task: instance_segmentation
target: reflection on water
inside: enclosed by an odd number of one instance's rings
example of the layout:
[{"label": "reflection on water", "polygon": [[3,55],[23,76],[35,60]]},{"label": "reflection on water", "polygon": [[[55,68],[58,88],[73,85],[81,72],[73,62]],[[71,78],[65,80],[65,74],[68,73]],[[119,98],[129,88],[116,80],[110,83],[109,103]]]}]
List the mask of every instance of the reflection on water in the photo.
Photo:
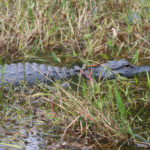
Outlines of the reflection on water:
[{"label": "reflection on water", "polygon": [[20,131],[21,135],[24,135],[20,137],[20,141],[23,141],[24,144],[22,146],[18,146],[17,148],[17,145],[9,144],[10,145],[4,144],[0,144],[0,150],[20,150],[18,149],[25,150],[38,150],[45,149],[46,147],[45,141],[42,137],[42,133],[41,135],[39,132],[38,133],[36,129],[33,129],[28,131],[22,130]]},{"label": "reflection on water", "polygon": [[38,136],[38,132],[34,129],[32,132],[28,132],[28,136],[25,140],[25,149],[28,150],[34,150],[45,149],[45,143],[43,138],[39,135]]}]

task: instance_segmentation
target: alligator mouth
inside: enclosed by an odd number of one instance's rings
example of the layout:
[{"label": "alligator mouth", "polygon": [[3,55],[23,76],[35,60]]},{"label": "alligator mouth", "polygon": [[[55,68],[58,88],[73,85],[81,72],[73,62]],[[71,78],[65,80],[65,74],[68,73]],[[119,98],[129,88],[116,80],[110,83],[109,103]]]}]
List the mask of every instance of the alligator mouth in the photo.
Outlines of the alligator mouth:
[{"label": "alligator mouth", "polygon": [[134,72],[135,74],[144,73],[150,73],[150,66],[137,66],[136,68],[135,66]]},{"label": "alligator mouth", "polygon": [[150,66],[133,66],[135,67],[128,68],[124,68],[116,71],[119,75],[125,77],[130,78],[130,77],[143,75],[147,73],[150,73]]}]

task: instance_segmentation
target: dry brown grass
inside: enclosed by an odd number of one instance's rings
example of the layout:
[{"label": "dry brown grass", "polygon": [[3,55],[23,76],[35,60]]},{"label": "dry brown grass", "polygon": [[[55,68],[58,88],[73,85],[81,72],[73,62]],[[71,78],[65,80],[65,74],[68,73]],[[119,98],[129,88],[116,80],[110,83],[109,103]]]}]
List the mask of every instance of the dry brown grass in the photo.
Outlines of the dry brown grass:
[{"label": "dry brown grass", "polygon": [[[105,54],[108,57],[125,57],[132,58],[133,56],[138,57],[142,55],[148,54],[149,43],[148,39],[149,23],[148,21],[149,17],[146,10],[148,6],[145,4],[141,5],[137,0],[133,0],[132,2],[124,1],[110,0],[106,2],[102,0],[102,1],[65,1],[52,0],[48,1],[16,1],[18,0],[6,2],[1,0],[0,25],[1,29],[0,36],[0,44],[2,60],[6,61],[5,57],[11,61],[26,60],[30,60],[34,55],[39,56],[39,54],[49,53],[53,50],[57,49],[61,51],[60,49],[64,48],[63,54],[76,52],[77,55],[85,59],[96,60],[105,58]],[[130,22],[126,19],[129,11],[134,11],[140,13],[142,18],[142,24],[128,25],[126,24]],[[117,53],[120,48],[121,51],[118,55]],[[138,56],[134,56],[136,52]]]},{"label": "dry brown grass", "polygon": [[[144,4],[137,0],[128,1],[120,0],[74,0],[70,1],[64,0],[34,0],[13,0],[11,1],[1,0],[0,5],[0,57],[2,62],[6,63],[22,61],[37,61],[49,63],[53,63],[51,52],[53,51],[61,61],[58,65],[65,64],[69,65],[74,61],[78,60],[82,63],[89,64],[94,64],[111,59],[115,59],[126,58],[137,64],[144,64],[149,63],[150,45],[149,39],[150,19],[150,3],[146,0]],[[15,129],[10,125],[17,121],[15,128],[25,128],[27,131],[29,126],[34,126],[44,133],[46,141],[52,142],[48,135],[52,127],[61,127],[60,131],[52,133],[67,141],[76,135],[79,139],[86,137],[89,145],[95,143],[101,148],[111,148],[119,143],[143,142],[141,136],[145,139],[146,143],[149,139],[149,131],[148,129],[150,120],[145,115],[146,111],[148,115],[148,110],[149,92],[146,84],[141,86],[140,81],[133,82],[127,82],[123,80],[116,83],[126,110],[126,116],[121,116],[117,105],[113,82],[108,83],[104,82],[94,83],[89,85],[85,82],[78,83],[77,87],[82,86],[81,90],[74,90],[70,89],[66,90],[59,88],[55,94],[43,88],[19,92],[14,92],[14,89],[5,94],[1,91],[2,105],[0,114],[2,118],[1,124],[2,124],[4,135],[7,136],[6,131],[15,136],[19,132],[11,133],[11,129]],[[132,18],[133,24],[127,19],[131,12],[138,13],[141,19]],[[109,142],[108,147],[103,143]],[[4,142],[10,141],[5,139]],[[135,134],[139,135],[139,139]]]}]

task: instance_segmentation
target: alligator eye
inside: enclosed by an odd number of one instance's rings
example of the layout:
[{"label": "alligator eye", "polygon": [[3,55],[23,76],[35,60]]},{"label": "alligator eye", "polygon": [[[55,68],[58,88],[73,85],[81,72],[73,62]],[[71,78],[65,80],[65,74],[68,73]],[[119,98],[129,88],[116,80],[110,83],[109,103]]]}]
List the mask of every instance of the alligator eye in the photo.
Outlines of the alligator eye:
[{"label": "alligator eye", "polygon": [[129,64],[125,64],[124,67],[130,67],[130,65]]}]

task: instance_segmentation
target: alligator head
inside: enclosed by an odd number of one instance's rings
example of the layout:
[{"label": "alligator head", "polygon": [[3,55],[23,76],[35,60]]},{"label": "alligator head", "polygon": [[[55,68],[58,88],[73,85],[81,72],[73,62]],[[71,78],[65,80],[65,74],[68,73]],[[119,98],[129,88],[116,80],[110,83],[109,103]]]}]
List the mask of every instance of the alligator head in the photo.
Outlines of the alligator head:
[{"label": "alligator head", "polygon": [[[90,68],[92,69],[92,75],[97,79],[113,79],[117,77],[118,76],[120,76],[130,78],[137,75],[142,75],[146,73],[146,72],[150,73],[150,66],[137,66],[130,64],[127,60],[123,59],[122,60],[116,61],[108,61],[108,62],[96,67],[95,67]],[[89,68],[84,71],[87,73],[89,73]]]}]

